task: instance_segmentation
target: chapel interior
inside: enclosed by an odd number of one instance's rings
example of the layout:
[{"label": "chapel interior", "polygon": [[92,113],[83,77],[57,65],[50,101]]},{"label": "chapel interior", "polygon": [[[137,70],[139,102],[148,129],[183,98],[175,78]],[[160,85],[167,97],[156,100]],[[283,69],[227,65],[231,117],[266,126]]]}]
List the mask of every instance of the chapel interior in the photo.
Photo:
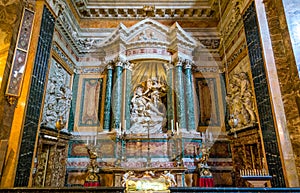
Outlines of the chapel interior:
[{"label": "chapel interior", "polygon": [[0,7],[0,188],[23,187],[27,188],[98,187],[122,187],[128,192],[150,191],[169,192],[169,187],[299,187],[300,171],[300,94],[299,85],[300,55],[300,3],[296,0],[150,0],[0,0]]}]

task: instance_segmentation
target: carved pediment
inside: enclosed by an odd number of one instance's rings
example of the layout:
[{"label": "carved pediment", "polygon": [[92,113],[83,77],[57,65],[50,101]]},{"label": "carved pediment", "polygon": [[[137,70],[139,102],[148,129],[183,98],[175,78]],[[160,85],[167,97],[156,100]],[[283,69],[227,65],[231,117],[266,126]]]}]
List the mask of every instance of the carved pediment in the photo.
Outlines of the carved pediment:
[{"label": "carved pediment", "polygon": [[167,41],[166,34],[164,34],[161,32],[155,29],[150,28],[146,28],[141,31],[141,30],[136,33],[132,35],[131,39],[129,39],[128,43],[141,42],[155,42],[153,41],[160,42],[165,42]]},{"label": "carved pediment", "polygon": [[177,52],[179,56],[180,55],[187,59],[192,59],[192,52],[197,45],[197,41],[196,41],[187,33],[181,28],[177,22],[169,27],[151,19],[148,18],[128,28],[122,24],[103,42],[103,46],[106,54],[106,60],[111,60],[119,55],[122,55],[126,57],[130,57],[131,60],[137,59],[150,58],[154,58],[166,60],[171,60],[170,55]]}]

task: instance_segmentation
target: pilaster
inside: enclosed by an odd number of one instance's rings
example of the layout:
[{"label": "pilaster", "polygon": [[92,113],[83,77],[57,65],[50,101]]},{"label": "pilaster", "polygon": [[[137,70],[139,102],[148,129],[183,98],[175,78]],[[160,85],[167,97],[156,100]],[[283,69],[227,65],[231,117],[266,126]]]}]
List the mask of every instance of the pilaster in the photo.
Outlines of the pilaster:
[{"label": "pilaster", "polygon": [[[47,39],[41,35],[32,36],[30,44],[26,66],[24,73],[22,88],[20,95],[17,102],[12,124],[8,147],[8,152],[16,152],[12,155],[8,154],[6,167],[4,169],[4,175],[1,182],[1,187],[26,186],[30,186],[31,174],[31,167],[33,163],[34,151],[35,153],[36,140],[40,115],[41,104],[43,96],[45,80],[48,60],[50,53],[50,47],[52,39],[51,30],[42,32],[42,24],[44,16],[44,8],[47,4],[42,0],[38,0],[35,4],[35,12],[34,25],[32,34],[48,33]],[[46,42],[50,42],[49,48],[46,44],[42,45],[48,48],[42,49],[46,52],[40,54],[45,57],[43,61],[36,60],[36,56],[39,50],[43,50],[38,48],[41,44],[41,40],[43,37]],[[54,16],[52,21],[48,23],[48,28],[54,27]],[[34,71],[34,70],[38,64],[41,69]],[[32,85],[36,85],[39,89],[32,88]],[[39,72],[39,74],[32,75],[33,72]],[[33,90],[36,91],[35,96],[32,95]],[[36,82],[41,83],[37,86]],[[34,109],[34,114],[32,110],[32,109]]]},{"label": "pilaster", "polygon": [[295,59],[293,55],[291,42],[289,34],[283,5],[281,0],[269,1],[271,0],[265,0],[263,3],[256,1],[256,7],[260,29],[262,32],[262,43],[265,55],[266,67],[268,74],[268,82],[270,85],[270,93],[273,106],[272,107],[274,113],[277,132],[277,138],[279,141],[279,146],[281,150],[281,154],[286,184],[289,187],[299,187],[300,163],[300,151],[298,150],[298,146],[300,138],[299,134],[300,126],[299,127],[300,117],[294,115],[299,114],[300,106],[296,103],[299,98],[299,87],[300,83]]},{"label": "pilaster", "polygon": [[130,63],[131,62],[126,62],[124,67],[125,69],[125,102],[125,113],[124,118],[126,121],[126,123],[125,128],[128,129],[130,128],[130,112],[131,94],[131,87],[132,73],[132,69],[134,64]]}]

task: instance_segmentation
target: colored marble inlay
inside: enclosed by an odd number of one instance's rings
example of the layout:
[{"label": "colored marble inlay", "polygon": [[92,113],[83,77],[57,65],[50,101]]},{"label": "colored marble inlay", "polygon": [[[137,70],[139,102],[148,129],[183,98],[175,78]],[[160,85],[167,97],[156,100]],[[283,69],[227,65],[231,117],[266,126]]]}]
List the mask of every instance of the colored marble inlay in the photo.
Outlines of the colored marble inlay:
[{"label": "colored marble inlay", "polygon": [[219,104],[218,99],[216,85],[216,79],[214,78],[196,78],[195,81],[196,89],[196,93],[198,98],[199,104],[199,110],[200,116],[198,126],[209,126],[207,125],[215,126],[219,126],[220,124]]},{"label": "colored marble inlay", "polygon": [[[75,141],[70,141],[68,156],[70,158],[74,158],[87,157],[89,156],[87,150],[86,145],[86,141],[84,140],[77,140]],[[111,140],[99,140],[98,138],[97,142],[98,156],[98,158],[110,158],[114,157],[115,149],[115,142]]]},{"label": "colored marble inlay", "polygon": [[15,55],[12,71],[9,84],[8,87],[7,93],[11,95],[18,96],[20,91],[21,84],[23,79],[23,74],[25,69],[26,59],[27,53],[21,50],[18,50],[17,48]]},{"label": "colored marble inlay", "polygon": [[[126,143],[126,153],[127,157],[133,157],[137,158],[142,157],[147,157],[149,152],[149,155],[153,158],[158,158],[167,157],[168,149],[168,145],[166,142],[160,141],[152,141],[148,142],[145,140],[141,141],[137,140],[131,140],[130,142]],[[148,153],[148,149],[149,147],[149,151]]]},{"label": "colored marble inlay", "polygon": [[26,9],[24,9],[23,16],[22,20],[19,34],[19,38],[17,44],[14,57],[11,71],[9,84],[7,88],[6,94],[15,96],[19,96],[23,79],[23,76],[25,69],[27,57],[27,51],[29,47],[29,45],[31,34],[33,21],[34,17],[34,13]]},{"label": "colored marble inlay", "polygon": [[201,140],[193,140],[189,141],[184,141],[183,146],[184,147],[183,152],[183,157],[191,157],[195,158],[201,156],[196,152],[199,152],[199,148],[201,145]]},{"label": "colored marble inlay", "polygon": [[26,9],[24,11],[23,20],[21,26],[21,28],[19,36],[18,44],[18,48],[25,50],[27,50],[28,49],[31,35],[31,31],[33,23],[34,15],[34,13]]},{"label": "colored marble inlay", "polygon": [[99,116],[100,105],[101,95],[100,95],[102,88],[102,79],[95,79],[85,78],[84,80],[83,78],[83,83],[81,95],[81,106],[80,111],[79,126],[99,126],[100,121]]}]

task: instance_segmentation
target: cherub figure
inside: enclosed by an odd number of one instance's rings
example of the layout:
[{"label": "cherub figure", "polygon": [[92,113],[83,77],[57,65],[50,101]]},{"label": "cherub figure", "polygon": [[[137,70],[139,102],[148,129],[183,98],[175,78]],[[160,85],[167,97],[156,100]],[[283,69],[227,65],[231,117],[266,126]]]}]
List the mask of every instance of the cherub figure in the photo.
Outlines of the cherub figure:
[{"label": "cherub figure", "polygon": [[170,185],[172,187],[177,186],[177,185],[174,175],[169,172],[171,171],[164,171],[164,173],[162,175],[167,181]]},{"label": "cherub figure", "polygon": [[129,171],[123,175],[121,184],[122,184],[123,187],[127,186],[126,185],[127,180],[129,180],[129,177],[134,176],[134,172],[133,171]]}]

